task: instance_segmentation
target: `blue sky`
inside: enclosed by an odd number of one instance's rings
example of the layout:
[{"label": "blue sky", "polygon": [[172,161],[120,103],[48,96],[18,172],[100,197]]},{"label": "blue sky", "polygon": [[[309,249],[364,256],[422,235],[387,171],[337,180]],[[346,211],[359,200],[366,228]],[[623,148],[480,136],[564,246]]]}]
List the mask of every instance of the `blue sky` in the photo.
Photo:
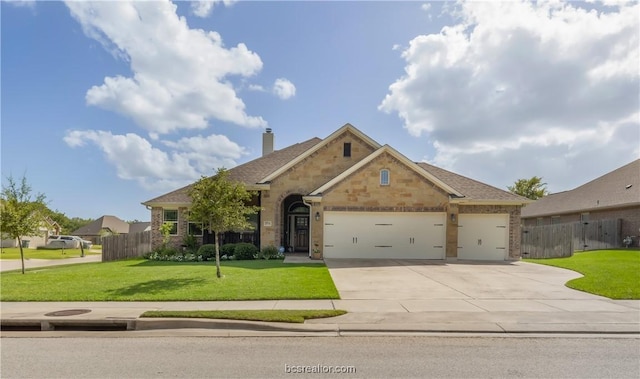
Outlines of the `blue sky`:
[{"label": "blue sky", "polygon": [[260,156],[263,128],[273,128],[278,149],[314,137],[324,138],[348,121],[380,143],[389,144],[414,161],[428,162],[504,189],[518,178],[542,176],[552,192],[571,189],[638,158],[640,142],[639,81],[639,5],[635,3],[560,3],[326,2],[40,2],[2,2],[1,163],[2,177],[26,175],[34,191],[46,194],[50,207],[72,216],[96,218],[108,213],[126,220],[149,220],[149,212],[139,203],[189,183],[221,166],[229,168]]}]

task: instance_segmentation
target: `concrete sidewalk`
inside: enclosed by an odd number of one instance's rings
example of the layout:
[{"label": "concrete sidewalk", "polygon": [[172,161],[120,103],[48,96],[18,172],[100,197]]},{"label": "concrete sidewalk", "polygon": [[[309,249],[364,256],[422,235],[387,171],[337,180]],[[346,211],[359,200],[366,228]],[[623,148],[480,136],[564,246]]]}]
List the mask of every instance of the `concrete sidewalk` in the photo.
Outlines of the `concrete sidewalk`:
[{"label": "concrete sidewalk", "polygon": [[[107,330],[111,329],[128,330],[176,329],[232,331],[255,331],[269,335],[275,332],[302,333],[306,335],[343,335],[351,333],[436,333],[440,332],[499,333],[592,333],[640,335],[640,301],[582,300],[532,301],[502,299],[482,301],[452,300],[425,301],[411,300],[295,300],[185,302],[1,302],[0,318],[4,330],[26,329],[33,330]],[[245,309],[343,309],[350,312],[340,317],[309,320],[303,324],[275,323],[225,320],[187,319],[155,319],[138,317],[144,312],[151,310],[241,310]],[[86,313],[69,315],[72,310],[82,310]],[[60,315],[50,315],[56,311]]]},{"label": "concrete sidewalk", "polygon": [[[94,255],[87,255],[84,257],[57,259],[25,259],[25,269],[65,265],[71,264],[88,263],[101,262],[102,256],[93,254]],[[21,263],[20,259],[14,260],[0,259],[0,272],[19,270],[21,269]]]}]

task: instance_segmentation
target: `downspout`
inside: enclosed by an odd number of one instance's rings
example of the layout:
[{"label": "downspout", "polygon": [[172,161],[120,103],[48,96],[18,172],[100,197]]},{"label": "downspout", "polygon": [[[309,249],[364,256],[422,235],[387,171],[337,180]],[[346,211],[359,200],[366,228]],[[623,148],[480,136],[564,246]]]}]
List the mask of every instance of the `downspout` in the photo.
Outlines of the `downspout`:
[{"label": "downspout", "polygon": [[[310,225],[315,222],[315,218],[313,217],[312,210],[312,204],[307,203],[303,196],[302,200],[303,204],[304,204],[309,207],[309,215]],[[312,229],[310,226],[309,234],[308,238],[309,238],[309,248],[308,255],[310,259],[311,257],[311,253],[313,248],[312,241]]]}]

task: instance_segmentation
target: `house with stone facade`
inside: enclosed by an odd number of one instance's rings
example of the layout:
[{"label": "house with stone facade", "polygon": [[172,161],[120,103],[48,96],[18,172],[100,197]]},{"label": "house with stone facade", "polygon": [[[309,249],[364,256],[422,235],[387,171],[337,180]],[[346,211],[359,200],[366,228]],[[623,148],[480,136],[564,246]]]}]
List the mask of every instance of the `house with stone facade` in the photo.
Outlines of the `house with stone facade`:
[{"label": "house with stone facade", "polygon": [[[226,234],[223,242],[250,241],[262,248],[271,245],[293,252],[320,252],[324,258],[384,258],[450,260],[516,260],[520,258],[521,209],[530,200],[429,164],[413,162],[389,145],[381,145],[350,124],[346,124],[324,139],[314,138],[274,151],[274,135],[269,128],[263,135],[263,156],[229,170],[229,178],[244,183],[248,189],[255,192],[254,203],[263,209],[251,221],[256,230]],[[188,221],[189,199],[188,192],[191,186],[186,186],[142,203],[151,210],[153,247],[159,246],[162,240],[159,229],[164,222],[174,223],[170,242],[178,246],[186,234],[194,234],[205,244],[213,239],[197,224]]]}]

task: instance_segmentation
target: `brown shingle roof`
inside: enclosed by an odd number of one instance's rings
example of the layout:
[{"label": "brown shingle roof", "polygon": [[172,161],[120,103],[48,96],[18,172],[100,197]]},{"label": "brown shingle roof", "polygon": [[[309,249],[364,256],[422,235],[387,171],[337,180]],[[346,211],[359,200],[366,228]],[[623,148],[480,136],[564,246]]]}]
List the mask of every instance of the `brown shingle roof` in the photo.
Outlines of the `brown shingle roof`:
[{"label": "brown shingle roof", "polygon": [[125,234],[129,232],[129,224],[115,216],[105,215],[78,229],[72,232],[73,235],[88,236],[99,236],[102,229],[108,229],[112,232]]},{"label": "brown shingle roof", "polygon": [[417,162],[419,166],[448,185],[464,195],[464,199],[475,201],[497,201],[520,202],[525,203],[529,201],[528,199],[511,193],[507,191],[491,186],[469,178],[443,169],[423,162]]},{"label": "brown shingle roof", "polygon": [[606,208],[640,205],[640,159],[638,159],[572,190],[546,196],[523,208],[521,217],[528,218],[571,213]]},{"label": "brown shingle roof", "polygon": [[[242,182],[246,185],[251,185],[256,183],[287,163],[322,141],[320,138],[313,138],[306,141],[292,145],[286,148],[275,151],[265,156],[256,159],[235,167],[229,170],[229,179]],[[147,205],[155,203],[172,204],[186,204],[191,202],[188,193],[193,184],[181,188],[147,201],[142,204]]]}]

